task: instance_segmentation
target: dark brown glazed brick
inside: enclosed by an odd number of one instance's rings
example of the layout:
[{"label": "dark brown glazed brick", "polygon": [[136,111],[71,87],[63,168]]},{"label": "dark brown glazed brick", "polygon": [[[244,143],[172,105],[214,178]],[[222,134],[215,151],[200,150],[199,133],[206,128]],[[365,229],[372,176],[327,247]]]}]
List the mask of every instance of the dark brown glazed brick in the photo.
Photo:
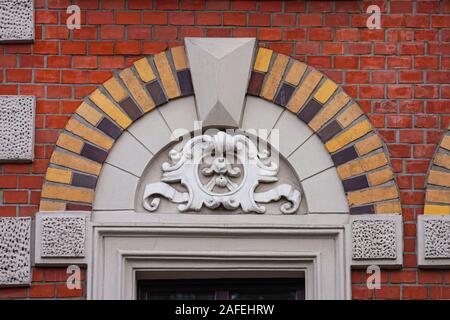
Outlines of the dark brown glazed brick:
[{"label": "dark brown glazed brick", "polygon": [[333,121],[321,129],[318,133],[319,138],[325,143],[326,142],[332,138],[342,130],[342,128],[336,120]]},{"label": "dark brown glazed brick", "polygon": [[99,163],[103,163],[106,159],[108,155],[107,151],[86,143],[83,147],[83,148],[80,154],[81,155],[91,160],[95,161]]},{"label": "dark brown glazed brick", "polygon": [[369,187],[369,183],[367,177],[363,175],[364,176],[360,176],[352,178],[347,179],[342,181],[344,189],[346,192],[358,190],[367,188]]},{"label": "dark brown glazed brick", "polygon": [[119,104],[122,108],[130,117],[133,121],[134,121],[143,115],[143,113],[141,110],[134,102],[131,98],[132,97],[128,97]]},{"label": "dark brown glazed brick", "polygon": [[250,79],[248,90],[247,89],[248,94],[256,96],[259,96],[262,86],[264,80],[265,74],[260,73],[253,71]]},{"label": "dark brown glazed brick", "polygon": [[73,173],[72,181],[71,185],[75,186],[89,188],[94,190],[97,182],[97,177],[83,174],[74,172],[76,173]]},{"label": "dark brown glazed brick", "polygon": [[92,206],[90,205],[86,205],[74,203],[67,203],[66,208],[67,211],[92,211]]},{"label": "dark brown glazed brick", "polygon": [[178,71],[177,73],[178,81],[181,93],[181,96],[184,96],[193,95],[194,91],[193,92],[193,87],[190,70],[186,69],[187,70]]},{"label": "dark brown glazed brick", "polygon": [[158,81],[154,81],[146,85],[146,87],[152,98],[156,106],[162,105],[163,104],[167,102],[168,100],[161,86]]},{"label": "dark brown glazed brick", "polygon": [[97,128],[106,134],[114,139],[116,139],[120,136],[122,132],[121,128],[116,125],[110,120],[107,118],[103,118],[97,126]]},{"label": "dark brown glazed brick", "polygon": [[281,87],[274,101],[277,104],[284,107],[286,106],[295,89],[296,88],[286,83],[284,83]]},{"label": "dark brown glazed brick", "polygon": [[350,210],[350,214],[374,214],[375,212],[374,206],[372,205],[366,205],[368,206],[355,207],[351,207]]},{"label": "dark brown glazed brick", "polygon": [[322,104],[313,99],[311,99],[304,108],[302,108],[298,114],[299,118],[306,123],[309,123],[320,110],[322,108]]},{"label": "dark brown glazed brick", "polygon": [[359,157],[359,156],[354,146],[350,146],[352,147],[347,148],[332,155],[331,157],[336,167],[337,166],[338,166],[355,159]]}]

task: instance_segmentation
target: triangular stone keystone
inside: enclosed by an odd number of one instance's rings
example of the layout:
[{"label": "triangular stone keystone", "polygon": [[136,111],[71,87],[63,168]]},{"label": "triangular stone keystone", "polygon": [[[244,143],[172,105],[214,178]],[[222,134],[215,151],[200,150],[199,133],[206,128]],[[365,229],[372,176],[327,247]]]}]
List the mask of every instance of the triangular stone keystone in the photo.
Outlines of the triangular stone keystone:
[{"label": "triangular stone keystone", "polygon": [[190,67],[196,100],[199,119],[209,125],[219,124],[234,127],[238,127],[241,121],[243,107],[247,88],[251,70],[251,65],[256,42],[254,38],[185,38],[185,44]]}]

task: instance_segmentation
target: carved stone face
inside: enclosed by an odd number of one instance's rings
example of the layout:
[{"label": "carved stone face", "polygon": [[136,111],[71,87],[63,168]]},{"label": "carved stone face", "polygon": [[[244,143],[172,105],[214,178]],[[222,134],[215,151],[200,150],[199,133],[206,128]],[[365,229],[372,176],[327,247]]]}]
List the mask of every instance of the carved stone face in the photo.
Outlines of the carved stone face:
[{"label": "carved stone face", "polygon": [[207,190],[207,192],[221,194],[234,191],[243,183],[244,175],[244,167],[240,164],[237,163],[237,158],[232,154],[215,156],[213,155],[208,155],[202,158],[202,161],[199,165],[199,172],[200,170],[199,178],[203,188]]}]

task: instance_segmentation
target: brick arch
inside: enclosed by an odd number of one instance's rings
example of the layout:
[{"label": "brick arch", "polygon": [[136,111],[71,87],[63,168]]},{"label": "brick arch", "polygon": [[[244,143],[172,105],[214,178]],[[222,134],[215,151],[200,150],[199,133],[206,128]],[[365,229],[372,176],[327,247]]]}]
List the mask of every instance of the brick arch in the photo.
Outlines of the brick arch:
[{"label": "brick arch", "polygon": [[[361,108],[335,83],[316,70],[294,59],[265,48],[259,48],[255,55],[247,94],[268,100],[293,112],[317,134],[330,154],[345,190],[351,214],[371,213],[401,213],[398,190],[385,146]],[[191,78],[184,47],[175,47],[163,52],[138,60],[130,67],[116,74],[86,98],[78,108],[59,137],[46,174],[41,196],[40,211],[65,211],[92,210],[95,186],[103,164],[115,142],[124,130],[143,115],[173,99],[194,94]]]},{"label": "brick arch", "polygon": [[450,215],[450,125],[449,125],[438,146],[430,166],[429,171],[427,176],[426,195],[425,201],[424,214],[429,215]]}]

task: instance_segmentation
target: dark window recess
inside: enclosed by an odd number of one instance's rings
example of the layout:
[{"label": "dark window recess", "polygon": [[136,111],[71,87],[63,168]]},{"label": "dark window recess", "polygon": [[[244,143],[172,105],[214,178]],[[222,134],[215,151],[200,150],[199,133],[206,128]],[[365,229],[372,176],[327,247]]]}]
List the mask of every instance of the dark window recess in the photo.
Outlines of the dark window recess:
[{"label": "dark window recess", "polygon": [[141,300],[305,300],[305,283],[303,278],[223,278],[221,279],[181,279],[159,280],[142,280],[138,281],[138,299]]}]

